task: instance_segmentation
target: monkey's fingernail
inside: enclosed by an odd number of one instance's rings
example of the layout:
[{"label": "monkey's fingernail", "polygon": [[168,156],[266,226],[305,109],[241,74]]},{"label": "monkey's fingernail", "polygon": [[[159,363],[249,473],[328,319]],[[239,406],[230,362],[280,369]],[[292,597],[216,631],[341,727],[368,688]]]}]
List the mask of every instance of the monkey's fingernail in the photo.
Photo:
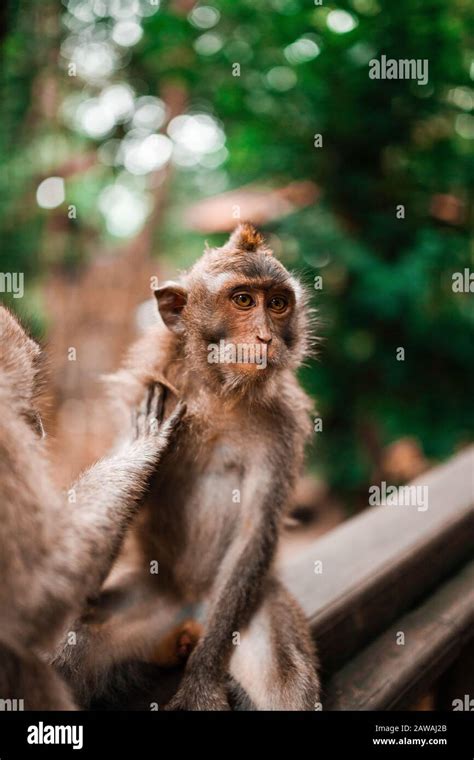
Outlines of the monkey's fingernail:
[{"label": "monkey's fingernail", "polygon": [[159,422],[161,422],[163,418],[164,411],[164,407],[166,395],[166,388],[162,385],[160,385],[160,393],[157,402],[156,413],[156,417]]},{"label": "monkey's fingernail", "polygon": [[153,384],[148,390],[146,404],[146,413],[147,417],[150,414],[152,401],[155,391],[155,387]]}]

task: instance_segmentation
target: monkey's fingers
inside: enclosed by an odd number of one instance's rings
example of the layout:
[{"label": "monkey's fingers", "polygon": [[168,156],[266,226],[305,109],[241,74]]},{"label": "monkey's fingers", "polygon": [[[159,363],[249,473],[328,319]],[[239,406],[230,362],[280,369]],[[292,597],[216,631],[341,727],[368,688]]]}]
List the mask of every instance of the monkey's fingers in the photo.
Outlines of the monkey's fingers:
[{"label": "monkey's fingers", "polygon": [[163,391],[163,386],[159,383],[151,383],[147,388],[145,395],[137,408],[132,414],[133,425],[137,439],[157,432],[161,421],[158,416],[162,407]]},{"label": "monkey's fingers", "polygon": [[163,434],[165,434],[168,441],[173,437],[180,425],[187,408],[185,403],[180,400],[170,416],[165,422],[162,429]]},{"label": "monkey's fingers", "polygon": [[131,424],[132,436],[137,439],[139,435],[138,418],[137,410],[134,407],[131,411]]},{"label": "monkey's fingers", "polygon": [[134,420],[134,426],[136,437],[139,438],[147,434],[148,410],[152,401],[150,397],[153,388],[148,388],[144,397],[136,409],[132,413]]},{"label": "monkey's fingers", "polygon": [[157,433],[163,418],[164,406],[167,390],[160,382],[150,384],[146,399],[146,409],[145,411],[147,419],[147,433]]},{"label": "monkey's fingers", "polygon": [[163,425],[165,405],[168,389],[161,382],[155,382],[150,384],[143,399],[137,409],[132,412],[132,425],[137,438],[145,436],[163,434],[163,441],[167,442],[178,426],[185,412],[185,405],[180,401],[173,412]]},{"label": "monkey's fingers", "polygon": [[157,382],[152,384],[149,390],[147,402],[147,426],[146,433],[149,435],[156,435],[160,431],[164,410],[164,406],[167,390],[162,384]]},{"label": "monkey's fingers", "polygon": [[165,402],[167,395],[168,391],[166,387],[159,383],[155,383],[155,387],[157,390],[154,401],[155,416],[158,424],[161,424],[163,420]]},{"label": "monkey's fingers", "polygon": [[147,417],[150,415],[152,408],[153,402],[155,397],[159,391],[159,389],[157,385],[153,383],[148,387],[145,399],[144,401],[145,405],[145,413]]}]

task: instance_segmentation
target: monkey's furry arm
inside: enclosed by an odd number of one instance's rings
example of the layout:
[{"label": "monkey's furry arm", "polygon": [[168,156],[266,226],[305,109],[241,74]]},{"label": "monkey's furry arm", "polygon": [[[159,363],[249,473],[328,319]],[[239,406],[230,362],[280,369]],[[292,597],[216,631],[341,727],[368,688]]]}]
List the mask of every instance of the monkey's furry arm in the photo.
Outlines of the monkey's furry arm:
[{"label": "monkey's furry arm", "polygon": [[246,626],[259,604],[277,544],[279,519],[290,489],[286,473],[273,467],[268,463],[254,467],[247,477],[243,494],[243,512],[239,531],[222,562],[215,587],[211,597],[204,635],[189,659],[184,677],[178,691],[166,708],[170,710],[205,710],[228,709],[224,686],[224,682],[232,646],[233,634]]},{"label": "monkey's furry arm", "polygon": [[67,539],[69,553],[68,572],[80,580],[77,588],[84,601],[90,596],[96,594],[108,573],[118,551],[126,529],[131,519],[136,512],[150,478],[168,446],[185,410],[184,405],[180,404],[166,421],[162,423],[163,409],[163,386],[155,385],[150,389],[148,396],[137,415],[136,426],[136,440],[126,443],[113,455],[106,457],[95,464],[76,481],[68,493],[72,503],[67,514]]}]

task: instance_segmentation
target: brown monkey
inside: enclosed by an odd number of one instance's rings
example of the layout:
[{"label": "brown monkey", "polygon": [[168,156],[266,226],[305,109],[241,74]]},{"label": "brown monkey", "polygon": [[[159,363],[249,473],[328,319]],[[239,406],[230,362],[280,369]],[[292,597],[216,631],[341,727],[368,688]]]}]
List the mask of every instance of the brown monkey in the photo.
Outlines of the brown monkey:
[{"label": "brown monkey", "polygon": [[151,473],[156,467],[183,412],[181,406],[164,425],[160,425],[163,412],[162,389],[155,385],[149,391],[143,408],[136,419],[135,440],[123,444],[115,454],[99,462],[82,475],[69,492],[75,496],[70,505],[54,487],[50,478],[42,442],[42,426],[35,404],[39,375],[40,349],[25,333],[13,316],[4,307],[0,308],[0,699],[23,699],[27,709],[74,709],[74,703],[64,683],[44,661],[57,643],[67,622],[80,611],[89,596],[97,594],[119,549],[126,527],[137,508]]},{"label": "brown monkey", "polygon": [[[320,696],[314,649],[303,613],[276,576],[273,564],[283,512],[302,462],[304,444],[310,433],[310,402],[296,380],[295,371],[307,352],[309,337],[307,301],[301,286],[274,257],[252,225],[241,225],[222,249],[208,249],[179,283],[166,283],[155,292],[162,321],[133,348],[124,369],[115,376],[117,392],[124,390],[128,402],[133,404],[147,382],[165,376],[188,406],[174,447],[169,447],[153,480],[151,491],[106,586],[107,593],[120,599],[107,622],[83,632],[82,670],[138,654],[150,653],[156,631],[175,624],[183,615],[200,618],[205,632],[190,657],[179,689],[168,709],[228,709],[227,683],[229,675],[257,709],[312,709]],[[152,563],[159,563],[159,574],[150,574]]]}]

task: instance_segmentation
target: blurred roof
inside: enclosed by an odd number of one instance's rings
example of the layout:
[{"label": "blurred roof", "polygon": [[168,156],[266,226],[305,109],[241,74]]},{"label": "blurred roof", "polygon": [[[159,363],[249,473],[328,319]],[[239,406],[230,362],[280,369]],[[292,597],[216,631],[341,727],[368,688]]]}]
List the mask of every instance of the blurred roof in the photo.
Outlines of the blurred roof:
[{"label": "blurred roof", "polygon": [[215,233],[232,231],[238,220],[250,220],[255,224],[260,225],[291,213],[295,210],[312,204],[319,198],[320,192],[318,187],[310,181],[291,182],[282,188],[267,188],[259,186],[249,185],[202,200],[188,207],[185,213],[185,222],[188,227],[203,233]]}]

